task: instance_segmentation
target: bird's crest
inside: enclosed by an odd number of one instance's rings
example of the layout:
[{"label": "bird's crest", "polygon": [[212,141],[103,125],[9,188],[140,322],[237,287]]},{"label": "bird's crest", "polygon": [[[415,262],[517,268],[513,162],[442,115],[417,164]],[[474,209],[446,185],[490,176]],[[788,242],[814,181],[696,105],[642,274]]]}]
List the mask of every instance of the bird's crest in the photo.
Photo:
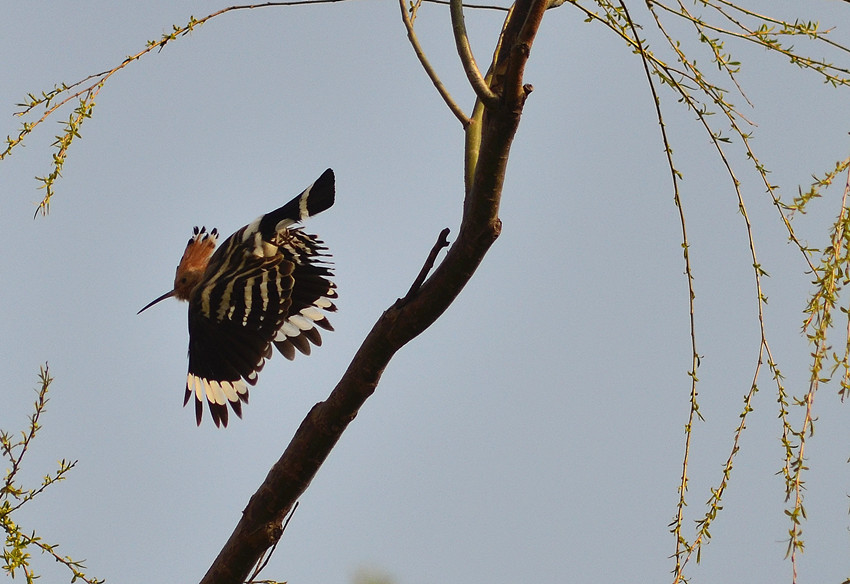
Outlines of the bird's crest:
[{"label": "bird's crest", "polygon": [[174,287],[174,296],[181,300],[188,300],[191,292],[200,281],[207,267],[216,245],[218,233],[215,228],[207,234],[205,226],[200,229],[196,226],[194,230],[193,237],[189,239],[186,248],[176,271]]}]

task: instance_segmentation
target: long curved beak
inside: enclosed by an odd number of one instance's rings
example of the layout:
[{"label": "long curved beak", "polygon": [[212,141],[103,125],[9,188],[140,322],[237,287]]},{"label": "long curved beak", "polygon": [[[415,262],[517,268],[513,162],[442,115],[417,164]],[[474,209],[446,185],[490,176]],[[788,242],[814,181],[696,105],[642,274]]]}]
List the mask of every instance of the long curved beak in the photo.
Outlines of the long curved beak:
[{"label": "long curved beak", "polygon": [[175,291],[173,290],[166,293],[152,301],[140,310],[137,314],[139,314],[154,305],[161,301],[174,296]]}]

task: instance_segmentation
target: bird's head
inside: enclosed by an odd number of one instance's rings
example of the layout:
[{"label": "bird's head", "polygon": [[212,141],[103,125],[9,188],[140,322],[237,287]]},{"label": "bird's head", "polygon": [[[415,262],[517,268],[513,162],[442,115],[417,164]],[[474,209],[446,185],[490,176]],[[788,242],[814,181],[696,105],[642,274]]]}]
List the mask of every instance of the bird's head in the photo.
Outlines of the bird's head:
[{"label": "bird's head", "polygon": [[177,267],[173,289],[154,300],[140,310],[137,315],[166,298],[175,297],[180,300],[188,300],[192,291],[200,283],[216,245],[218,233],[214,227],[208,234],[205,227],[195,227],[193,235],[189,240],[180,262]]}]

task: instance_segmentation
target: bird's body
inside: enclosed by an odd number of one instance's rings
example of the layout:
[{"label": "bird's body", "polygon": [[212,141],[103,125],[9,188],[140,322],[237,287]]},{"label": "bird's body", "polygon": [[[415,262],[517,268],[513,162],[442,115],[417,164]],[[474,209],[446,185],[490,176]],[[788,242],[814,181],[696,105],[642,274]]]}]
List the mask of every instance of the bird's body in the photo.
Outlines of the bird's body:
[{"label": "bird's body", "polygon": [[247,384],[254,385],[266,359],[272,356],[272,344],[288,359],[293,359],[297,350],[309,355],[311,344],[321,345],[319,329],[333,330],[323,311],[336,311],[333,301],[337,296],[327,260],[329,256],[321,241],[292,225],[329,208],[334,203],[334,174],[329,168],[311,186],[284,206],[260,217],[228,237],[213,254],[218,233],[196,228],[176,271],[174,289],[151,303],[142,310],[172,295],[189,303],[189,363],[184,405],[194,396],[197,424],[201,422],[204,400],[216,425],[228,425],[228,404],[241,418],[241,404],[248,401]]}]

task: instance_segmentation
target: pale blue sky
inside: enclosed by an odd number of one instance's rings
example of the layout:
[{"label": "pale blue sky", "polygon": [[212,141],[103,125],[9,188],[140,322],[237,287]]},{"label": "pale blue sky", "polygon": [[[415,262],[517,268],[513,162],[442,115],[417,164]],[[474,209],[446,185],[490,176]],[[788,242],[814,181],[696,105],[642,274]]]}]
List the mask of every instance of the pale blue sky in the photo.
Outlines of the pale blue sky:
[{"label": "pale blue sky", "polygon": [[[243,507],[312,404],[326,397],[380,312],[405,293],[442,227],[457,229],[461,206],[463,133],[414,59],[394,2],[360,1],[313,7],[271,8],[226,14],[119,73],[105,86],[69,155],[49,217],[31,220],[40,192],[32,176],[47,174],[58,119],[46,123],[0,169],[0,226],[6,242],[0,260],[0,349],[5,377],[0,429],[20,429],[29,411],[39,365],[48,360],[55,380],[43,430],[25,469],[32,485],[62,457],[80,461],[65,483],[43,494],[19,520],[88,565],[91,574],[121,584],[199,580],[233,528]],[[349,582],[356,570],[373,567],[403,584],[456,583],[669,582],[674,542],[666,527],[674,516],[688,403],[690,351],[680,229],[652,103],[639,60],[612,35],[568,5],[546,14],[525,79],[534,85],[512,152],[502,205],[503,234],[458,300],[431,329],[402,350],[307,492],[264,576],[299,584]],[[194,224],[230,233],[297,194],[329,166],[337,173],[337,205],[306,225],[326,242],[334,256],[340,299],[323,347],[290,363],[277,355],[265,366],[243,417],[221,431],[208,422],[196,429],[192,408],[181,408],[186,366],[186,305],[171,301],[138,316],[135,311],[171,286],[175,267]],[[682,182],[694,263],[702,414],[693,439],[688,523],[701,516],[710,485],[716,485],[755,365],[758,338],[752,275],[743,222],[728,177],[693,116],[661,92]],[[4,2],[0,19],[0,112],[4,135],[17,132],[14,105],[27,95],[110,68],[177,24],[222,8],[223,3],[157,2]],[[790,564],[784,560],[786,530],[775,388],[765,375],[712,541],[690,573],[695,582],[791,582]],[[759,125],[753,142],[787,198],[848,152],[847,96],[759,50],[747,49],[743,80],[756,107],[747,113]],[[818,431],[809,446],[807,551],[799,566],[801,582],[839,582],[850,575],[847,497],[850,492],[850,414],[829,385],[817,395]],[[799,332],[809,277],[754,174],[733,147],[762,262],[772,277],[765,281],[772,348],[793,394],[804,393],[809,349]],[[448,86],[467,111],[473,102],[453,49],[447,8],[427,4],[416,21],[424,47]],[[467,17],[479,63],[488,59],[503,15],[479,10]],[[802,5],[841,27],[833,34],[848,43],[846,3],[768,2],[787,16]],[[796,228],[814,247],[823,244],[826,221],[839,209],[839,189]],[[43,560],[45,579],[60,581],[53,563]]]}]

